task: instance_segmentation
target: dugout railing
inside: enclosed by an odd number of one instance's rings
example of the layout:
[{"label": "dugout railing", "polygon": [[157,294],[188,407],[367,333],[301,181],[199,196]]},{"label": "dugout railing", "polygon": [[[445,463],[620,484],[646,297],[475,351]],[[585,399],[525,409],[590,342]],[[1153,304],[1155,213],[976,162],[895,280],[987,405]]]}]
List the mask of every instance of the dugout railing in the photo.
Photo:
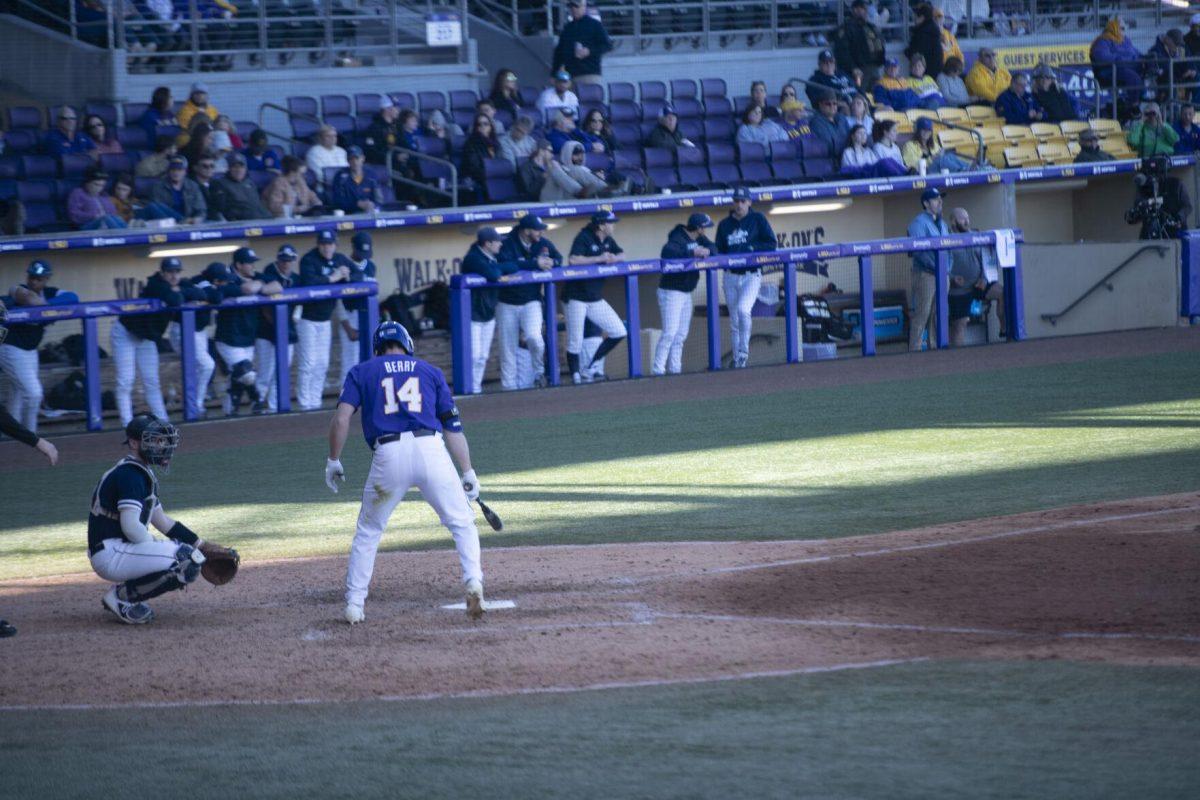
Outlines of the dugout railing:
[{"label": "dugout railing", "polygon": [[[288,318],[294,305],[307,302],[378,296],[378,286],[373,281],[333,286],[289,288],[271,296],[251,295],[229,299],[220,304],[188,303],[176,308],[169,308],[156,299],[134,299],[14,308],[9,311],[9,323],[50,323],[81,319],[82,328],[87,430],[102,430],[101,371],[98,320],[104,317],[151,314],[166,310],[178,314],[180,329],[180,351],[184,421],[195,421],[201,418],[202,409],[197,405],[193,388],[197,382],[195,345],[196,313],[203,310],[216,311],[226,308],[274,306],[275,342],[288,342]],[[275,347],[275,378],[278,395],[277,413],[290,412],[290,366],[287,347]],[[372,332],[378,321],[378,305],[368,301],[358,313],[359,331]],[[359,337],[359,356],[362,361],[371,357],[371,334]]]},{"label": "dugout railing", "polygon": [[1021,261],[1022,231],[993,230],[935,238],[916,239],[904,238],[813,246],[768,252],[685,260],[643,259],[608,265],[566,266],[543,271],[519,271],[492,283],[478,275],[454,275],[450,282],[453,376],[455,393],[470,394],[472,360],[470,326],[471,316],[471,294],[474,290],[535,284],[544,285],[543,315],[550,325],[546,342],[547,380],[552,387],[561,383],[557,335],[557,283],[599,278],[621,278],[624,282],[629,378],[642,377],[642,357],[639,276],[702,270],[704,276],[708,370],[721,370],[720,296],[718,290],[719,269],[752,266],[783,271],[786,364],[801,362],[797,304],[797,269],[824,259],[857,258],[862,321],[861,350],[863,357],[876,355],[876,336],[871,320],[875,319],[873,265],[874,257],[932,251],[936,254],[937,272],[935,341],[939,349],[949,346],[949,252],[960,248],[987,247],[1012,251],[1000,254],[1007,319],[1006,339],[1017,342],[1025,338]]}]

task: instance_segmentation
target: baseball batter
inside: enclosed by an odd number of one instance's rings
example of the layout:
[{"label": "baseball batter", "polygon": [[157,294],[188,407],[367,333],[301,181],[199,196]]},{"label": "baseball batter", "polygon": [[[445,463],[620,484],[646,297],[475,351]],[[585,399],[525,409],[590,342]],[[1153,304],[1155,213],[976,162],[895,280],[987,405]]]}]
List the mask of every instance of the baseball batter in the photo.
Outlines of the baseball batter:
[{"label": "baseball batter", "polygon": [[[745,187],[738,187],[733,194],[733,209],[717,228],[716,242],[718,253],[733,254],[774,251],[777,247],[775,235],[765,216],[751,209],[751,194]],[[748,364],[752,319],[751,313],[762,281],[761,267],[747,266],[724,270],[723,287],[726,304],[729,309],[734,368],[745,368]]]},{"label": "baseball batter", "polygon": [[[470,501],[479,498],[479,486],[458,412],[442,371],[414,356],[414,344],[407,330],[397,322],[385,321],[378,326],[372,339],[375,357],[350,369],[331,423],[325,482],[335,494],[345,475],[340,459],[353,415],[361,408],[363,436],[374,454],[364,490],[347,572],[344,618],[351,624],[361,623],[379,542],[393,510],[410,488],[417,487],[453,536],[461,564],[468,616],[476,620],[484,614],[480,545]],[[462,471],[461,482],[451,461],[451,455]]]},{"label": "baseball batter", "polygon": [[[661,375],[668,371],[676,375],[682,371],[682,350],[689,332],[693,311],[693,294],[700,276],[698,271],[666,273],[661,275],[657,292],[662,322],[662,333],[657,344],[652,365],[652,374]],[[677,225],[670,233],[661,253],[662,259],[682,259],[705,258],[715,251],[715,245],[704,235],[704,231],[713,227],[713,220],[705,213],[694,213],[689,216],[686,225]]]},{"label": "baseball batter", "polygon": [[[563,291],[566,308],[567,355],[568,367],[574,383],[590,382],[597,374],[595,366],[627,336],[627,330],[622,320],[602,296],[605,278],[569,281]],[[589,225],[577,235],[570,250],[569,265],[588,265],[617,263],[624,251],[613,238],[613,226],[619,219],[609,211],[598,211],[593,214]],[[590,320],[601,328],[606,338],[593,355],[586,366],[582,365],[580,356],[583,346],[585,320]]]}]

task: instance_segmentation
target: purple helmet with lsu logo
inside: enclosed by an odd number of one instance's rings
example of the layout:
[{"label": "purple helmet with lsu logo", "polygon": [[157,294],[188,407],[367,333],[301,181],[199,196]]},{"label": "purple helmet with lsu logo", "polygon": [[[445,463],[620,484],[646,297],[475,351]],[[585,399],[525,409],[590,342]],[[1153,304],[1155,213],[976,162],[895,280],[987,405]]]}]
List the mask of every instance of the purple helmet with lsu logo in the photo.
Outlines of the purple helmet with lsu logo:
[{"label": "purple helmet with lsu logo", "polygon": [[373,336],[373,348],[376,355],[381,354],[387,342],[394,342],[398,344],[410,355],[415,354],[415,348],[412,338],[403,325],[394,321],[383,321],[377,327]]}]

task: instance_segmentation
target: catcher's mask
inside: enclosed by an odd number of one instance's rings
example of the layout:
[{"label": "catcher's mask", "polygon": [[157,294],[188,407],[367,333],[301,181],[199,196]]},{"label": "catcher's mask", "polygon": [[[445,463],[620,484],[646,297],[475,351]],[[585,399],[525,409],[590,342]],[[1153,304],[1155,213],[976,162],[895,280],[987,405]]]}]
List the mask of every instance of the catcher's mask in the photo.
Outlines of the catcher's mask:
[{"label": "catcher's mask", "polygon": [[170,462],[180,440],[180,435],[176,427],[147,413],[142,413],[135,416],[125,428],[126,439],[139,442],[141,455],[148,463],[159,468],[165,473],[169,471]]},{"label": "catcher's mask", "polygon": [[3,344],[8,332],[8,312],[6,306],[0,301],[0,344]]},{"label": "catcher's mask", "polygon": [[384,321],[377,326],[373,338],[373,348],[376,355],[381,355],[388,341],[398,343],[409,356],[415,354],[415,346],[409,333],[400,323],[393,321]]}]

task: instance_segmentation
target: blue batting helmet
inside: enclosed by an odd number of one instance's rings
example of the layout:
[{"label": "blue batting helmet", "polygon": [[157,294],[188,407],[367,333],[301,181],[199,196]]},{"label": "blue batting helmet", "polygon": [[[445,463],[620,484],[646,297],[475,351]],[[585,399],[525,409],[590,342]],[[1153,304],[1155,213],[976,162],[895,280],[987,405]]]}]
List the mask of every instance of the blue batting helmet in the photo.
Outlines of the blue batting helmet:
[{"label": "blue batting helmet", "polygon": [[412,338],[403,325],[394,321],[384,321],[379,324],[375,331],[373,338],[373,347],[376,354],[381,354],[387,342],[394,342],[398,344],[410,355],[415,354],[415,347]]}]

